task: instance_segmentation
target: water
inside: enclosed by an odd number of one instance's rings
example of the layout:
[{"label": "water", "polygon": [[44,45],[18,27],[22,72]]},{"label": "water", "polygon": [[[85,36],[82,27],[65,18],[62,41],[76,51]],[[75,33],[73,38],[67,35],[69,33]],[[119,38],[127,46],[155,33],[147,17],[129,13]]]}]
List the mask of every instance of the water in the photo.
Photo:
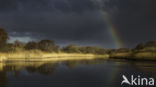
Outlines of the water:
[{"label": "water", "polygon": [[123,74],[127,76],[128,77],[131,75],[139,75],[143,77],[151,77],[156,78],[156,62],[146,61],[147,62],[143,61],[140,62],[136,61],[116,60],[109,60],[98,59],[94,60],[90,60],[74,61],[54,62],[22,62],[4,63],[0,63],[0,87],[121,87],[122,76]]}]

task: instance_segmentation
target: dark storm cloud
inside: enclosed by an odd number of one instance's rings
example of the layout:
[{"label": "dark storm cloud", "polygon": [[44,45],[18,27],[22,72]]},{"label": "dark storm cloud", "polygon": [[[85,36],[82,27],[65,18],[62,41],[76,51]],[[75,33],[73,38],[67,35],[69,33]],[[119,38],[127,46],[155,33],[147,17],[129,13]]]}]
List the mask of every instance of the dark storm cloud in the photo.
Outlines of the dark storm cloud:
[{"label": "dark storm cloud", "polygon": [[1,0],[0,3],[1,3],[0,10],[2,11],[11,10],[9,11],[16,10],[27,10],[31,11],[29,10],[35,11],[33,10],[38,11],[46,10],[47,11],[60,10],[64,12],[73,11],[82,11],[88,9],[94,9],[94,5],[91,0]]},{"label": "dark storm cloud", "polygon": [[119,5],[118,4],[118,8],[120,12],[114,16],[114,23],[115,25],[119,30],[121,34],[122,38],[128,46],[129,45],[136,45],[136,43],[144,42],[150,40],[156,40],[155,38],[156,36],[156,18],[156,7],[155,5],[156,1],[154,0],[119,0],[121,1]]},{"label": "dark storm cloud", "polygon": [[156,28],[155,24],[156,16],[155,18],[156,13],[155,11],[156,7],[154,4],[155,0],[118,0],[0,0],[0,26],[6,28],[9,32],[10,36],[15,37],[22,37],[30,39],[29,37],[38,39],[45,38],[52,39],[58,42],[69,42],[67,43],[76,42],[80,44],[100,45],[109,48],[114,46],[108,34],[106,26],[103,18],[99,11],[99,10],[103,10],[105,13],[109,14],[110,18],[116,29],[120,34],[122,40],[127,44],[135,44],[141,41],[147,41],[145,40],[155,39],[156,35],[155,36]]},{"label": "dark storm cloud", "polygon": [[[70,35],[83,34],[85,33],[86,36],[90,34],[93,35],[97,33],[95,32],[98,32],[103,29],[102,28],[103,24],[101,19],[97,16],[97,13],[91,12],[87,12],[80,15],[81,14],[73,13],[58,13],[48,12],[44,13],[36,13],[30,14],[25,17],[25,14],[12,14],[6,15],[4,16],[8,18],[8,20],[1,22],[1,25],[7,26],[8,25],[12,26],[7,29],[11,29],[9,31],[15,32],[19,32],[23,33],[28,32],[37,32],[41,34],[45,34],[56,37],[65,37],[69,38],[70,40]],[[72,38],[82,38],[80,37],[71,37]],[[5,18],[3,17],[0,19],[5,20]],[[94,31],[95,28],[98,31]],[[56,34],[61,34],[60,36]],[[101,29],[100,27],[101,25]],[[26,21],[23,21],[24,20]],[[98,27],[100,28],[97,28]]]}]

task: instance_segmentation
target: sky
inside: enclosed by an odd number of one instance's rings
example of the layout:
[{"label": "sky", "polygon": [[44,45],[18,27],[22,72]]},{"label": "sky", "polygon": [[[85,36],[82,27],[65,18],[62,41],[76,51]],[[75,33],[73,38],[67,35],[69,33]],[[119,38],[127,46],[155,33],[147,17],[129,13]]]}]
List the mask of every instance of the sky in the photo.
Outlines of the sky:
[{"label": "sky", "polygon": [[74,43],[78,45],[91,45],[99,46],[105,48],[110,48],[131,47],[135,47],[138,43],[145,42],[152,40],[156,40],[156,4],[155,6],[156,0],[0,0],[0,27],[6,29],[10,37],[10,41],[13,41],[17,39],[24,42],[32,41],[33,40],[38,41],[42,39],[48,39],[53,40],[59,45],[63,46],[69,44]]}]

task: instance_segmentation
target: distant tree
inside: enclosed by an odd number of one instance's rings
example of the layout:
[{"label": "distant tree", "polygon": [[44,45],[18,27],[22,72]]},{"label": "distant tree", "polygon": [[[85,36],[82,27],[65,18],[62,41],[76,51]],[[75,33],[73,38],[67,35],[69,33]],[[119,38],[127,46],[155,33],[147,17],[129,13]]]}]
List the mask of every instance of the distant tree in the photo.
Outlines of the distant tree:
[{"label": "distant tree", "polygon": [[116,52],[118,51],[115,49],[108,49],[107,48],[106,53],[111,54],[115,53]]},{"label": "distant tree", "polygon": [[16,51],[20,51],[24,49],[25,45],[26,44],[20,41],[16,40],[16,41],[13,42],[15,43],[8,43],[7,46],[8,51],[15,52]]},{"label": "distant tree", "polygon": [[96,52],[96,54],[106,54],[107,52],[105,49],[101,48],[99,48]]},{"label": "distant tree", "polygon": [[142,43],[141,43],[137,45],[135,49],[135,50],[139,50],[144,48],[144,44]]},{"label": "distant tree", "polygon": [[105,54],[106,52],[106,50],[102,48],[94,46],[85,46],[87,47],[83,46],[85,47],[80,47],[79,49],[81,53],[88,53],[101,54]]},{"label": "distant tree", "polygon": [[55,46],[53,49],[54,52],[59,52],[59,47],[60,46],[56,45]]},{"label": "distant tree", "polygon": [[14,46],[17,48],[23,48],[24,46],[26,44],[18,40],[15,40],[14,42]]},{"label": "distant tree", "polygon": [[115,51],[119,52],[127,52],[132,51],[128,48],[120,48]]},{"label": "distant tree", "polygon": [[145,45],[145,47],[156,47],[156,41],[148,41]]},{"label": "distant tree", "polygon": [[80,52],[83,53],[88,53],[87,47],[83,46],[84,47],[79,47]]},{"label": "distant tree", "polygon": [[81,47],[79,48],[82,53],[95,53],[95,48],[90,46],[85,46],[87,47]]},{"label": "distant tree", "polygon": [[63,48],[62,51],[69,53],[79,53],[80,51],[78,47],[79,46],[74,45],[76,44],[72,44],[70,45],[69,45]]},{"label": "distant tree", "polygon": [[58,48],[59,47],[55,45],[54,41],[50,40],[42,40],[38,43],[38,47],[40,50],[49,52],[56,51]]},{"label": "distant tree", "polygon": [[8,43],[7,46],[7,51],[10,52],[15,52],[16,50],[16,49],[13,43]]},{"label": "distant tree", "polygon": [[88,53],[95,53],[100,49],[98,47],[90,46],[88,46],[87,49]]},{"label": "distant tree", "polygon": [[27,50],[31,50],[39,48],[38,47],[38,43],[37,43],[33,41],[29,42],[25,45],[24,49],[25,48]]},{"label": "distant tree", "polygon": [[8,38],[9,40],[8,34],[4,29],[0,28],[0,50],[4,50],[6,46],[7,42]]}]

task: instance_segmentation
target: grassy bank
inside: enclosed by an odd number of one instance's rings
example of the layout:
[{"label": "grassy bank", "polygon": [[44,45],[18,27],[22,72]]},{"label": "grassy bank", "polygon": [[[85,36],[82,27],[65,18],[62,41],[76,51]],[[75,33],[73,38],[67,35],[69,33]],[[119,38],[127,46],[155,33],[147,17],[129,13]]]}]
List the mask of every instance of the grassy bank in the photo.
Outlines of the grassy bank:
[{"label": "grassy bank", "polygon": [[57,61],[74,60],[84,60],[82,59],[88,60],[98,58],[110,59],[111,58],[117,59],[121,59],[138,60],[156,60],[156,52],[149,52],[151,51],[147,52],[117,52],[110,54],[99,55],[95,54],[90,54],[74,53],[49,53],[37,51],[25,51],[23,52],[6,53],[0,53],[0,62],[5,61]]},{"label": "grassy bank", "polygon": [[106,54],[102,55],[90,54],[74,53],[49,53],[38,51],[24,51],[22,52],[5,53],[0,53],[0,61],[58,61],[71,60],[75,60],[90,59],[94,59],[100,57],[107,59],[109,58],[109,55]]},{"label": "grassy bank", "polygon": [[114,53],[110,55],[110,58],[119,59],[124,59],[137,60],[156,60],[156,52],[146,51],[139,51],[137,52],[120,52]]}]

